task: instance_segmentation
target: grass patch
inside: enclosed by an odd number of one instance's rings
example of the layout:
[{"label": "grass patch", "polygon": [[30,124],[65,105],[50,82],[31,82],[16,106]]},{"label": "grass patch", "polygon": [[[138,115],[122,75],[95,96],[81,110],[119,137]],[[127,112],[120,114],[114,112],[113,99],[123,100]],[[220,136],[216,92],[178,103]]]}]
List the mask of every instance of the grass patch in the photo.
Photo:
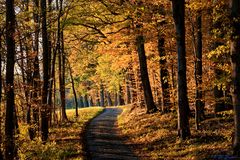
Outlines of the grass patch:
[{"label": "grass patch", "polygon": [[76,120],[75,115],[75,110],[67,110],[67,114],[69,122],[64,123],[54,127],[49,130],[49,140],[44,146],[39,138],[32,141],[28,138],[27,126],[24,124],[20,124],[20,128],[21,134],[17,137],[18,152],[19,158],[22,160],[28,159],[45,160],[55,160],[70,159],[81,160],[85,154],[83,150],[83,133],[87,122],[96,116],[104,110],[100,107],[92,107],[88,108],[79,109],[79,116]]},{"label": "grass patch", "polygon": [[197,131],[194,127],[194,119],[190,119],[191,131],[192,136],[188,140],[182,141],[178,138],[177,133],[177,113],[169,113],[163,114],[159,113],[151,114],[145,114],[145,110],[139,108],[133,109],[128,106],[123,108],[124,110],[120,116],[118,122],[123,134],[129,141],[128,143],[132,146],[134,152],[142,159],[147,159],[151,160],[160,159],[199,159],[199,160],[208,158],[211,155],[231,155],[231,150],[233,125],[232,112],[230,111],[225,112],[221,115],[216,117],[210,117],[206,120],[201,123],[201,129]]}]

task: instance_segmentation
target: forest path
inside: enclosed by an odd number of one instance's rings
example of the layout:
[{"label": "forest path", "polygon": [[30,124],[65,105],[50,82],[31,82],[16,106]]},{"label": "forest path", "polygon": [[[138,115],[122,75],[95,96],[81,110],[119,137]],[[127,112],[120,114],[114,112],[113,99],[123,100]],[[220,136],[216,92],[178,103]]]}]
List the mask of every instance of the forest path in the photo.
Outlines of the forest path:
[{"label": "forest path", "polygon": [[117,117],[122,111],[123,110],[119,108],[107,107],[104,112],[92,120],[88,126],[86,133],[87,145],[88,155],[89,155],[88,159],[97,160],[138,160],[137,156],[133,154],[129,148],[129,146],[124,143],[124,139],[120,137],[119,132],[119,130],[117,124]]}]

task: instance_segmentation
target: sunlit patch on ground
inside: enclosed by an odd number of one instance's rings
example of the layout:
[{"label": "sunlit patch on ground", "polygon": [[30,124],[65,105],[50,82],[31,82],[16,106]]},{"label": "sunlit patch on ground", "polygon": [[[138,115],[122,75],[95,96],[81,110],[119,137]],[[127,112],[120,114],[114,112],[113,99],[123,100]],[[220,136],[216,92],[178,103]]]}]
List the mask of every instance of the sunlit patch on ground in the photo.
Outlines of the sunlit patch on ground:
[{"label": "sunlit patch on ground", "polygon": [[40,140],[41,139],[35,139],[34,141],[30,141],[27,137],[27,126],[23,124],[20,126],[21,130],[21,134],[19,135],[18,142],[17,141],[19,150],[18,153],[20,160],[26,159],[49,160],[74,159],[79,160],[83,159],[84,154],[83,147],[83,133],[86,123],[91,119],[103,111],[103,108],[99,107],[92,107],[88,108],[79,109],[79,116],[76,120],[75,115],[75,110],[67,110],[67,115],[69,119],[69,122],[64,123],[50,129],[49,140],[44,146]]},{"label": "sunlit patch on ground", "polygon": [[123,113],[119,117],[119,124],[122,130],[122,135],[128,137],[129,142],[133,148],[136,154],[143,158],[144,160],[147,156],[149,159],[203,159],[208,157],[211,155],[227,155],[231,154],[231,143],[232,141],[231,136],[233,129],[233,125],[232,112],[228,111],[223,113],[218,117],[211,117],[202,122],[199,131],[195,130],[194,125],[194,119],[190,120],[191,127],[191,131],[192,135],[190,139],[183,141],[179,140],[177,136],[177,113],[169,113],[163,114],[159,113],[151,114],[145,114],[145,110],[137,108],[132,110],[130,107],[126,106]]}]

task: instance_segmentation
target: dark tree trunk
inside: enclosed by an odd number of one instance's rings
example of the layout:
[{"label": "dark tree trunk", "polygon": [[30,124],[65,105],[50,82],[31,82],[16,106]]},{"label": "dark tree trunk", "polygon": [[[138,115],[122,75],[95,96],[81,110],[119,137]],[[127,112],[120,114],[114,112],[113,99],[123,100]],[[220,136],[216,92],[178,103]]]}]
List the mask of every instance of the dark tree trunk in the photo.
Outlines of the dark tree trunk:
[{"label": "dark tree trunk", "polygon": [[42,99],[41,118],[41,137],[43,142],[46,142],[48,138],[48,134],[49,124],[48,126],[49,119],[49,115],[48,111],[49,111],[48,107],[47,102],[49,83],[49,62],[48,43],[48,36],[46,18],[46,0],[41,0],[41,16],[42,32],[43,50],[43,82],[42,95]]},{"label": "dark tree trunk", "polygon": [[161,33],[159,33],[158,38],[158,50],[160,59],[159,64],[160,62],[160,76],[162,91],[162,97],[163,101],[162,106],[162,111],[165,112],[169,110],[170,104],[170,89],[169,78],[169,74],[166,64],[167,66],[166,54],[164,46],[165,42],[165,39],[163,34]]},{"label": "dark tree trunk", "polygon": [[65,90],[65,61],[64,44],[63,33],[63,29],[61,29],[60,24],[60,16],[62,12],[62,6],[63,0],[60,0],[60,7],[58,3],[57,4],[57,8],[59,8],[58,24],[57,39],[58,58],[59,62],[58,64],[59,66],[59,84],[61,101],[62,117],[62,121],[67,121],[66,108]]},{"label": "dark tree trunk", "polygon": [[130,84],[131,88],[130,86],[131,99],[131,103],[136,103],[137,102],[137,98],[136,85],[136,79],[135,79],[132,67],[131,68],[129,71],[129,78]]},{"label": "dark tree trunk", "polygon": [[[214,86],[214,90],[215,104],[215,109],[214,107],[215,113],[222,111],[226,110],[225,109],[224,94],[222,87],[221,85],[221,87],[217,86]],[[222,77],[223,71],[219,69],[215,68],[214,70],[215,74],[215,78],[218,79],[220,79]]]},{"label": "dark tree trunk", "polygon": [[116,92],[114,95],[114,106],[118,106],[118,94]]},{"label": "dark tree trunk", "polygon": [[130,104],[131,102],[131,96],[130,83],[130,77],[129,73],[127,73],[126,84],[126,104]]},{"label": "dark tree trunk", "polygon": [[93,101],[91,96],[89,96],[88,103],[89,103],[89,107],[90,107],[94,106]]},{"label": "dark tree trunk", "polygon": [[204,104],[202,86],[202,19],[201,12],[199,12],[197,18],[197,46],[195,64],[195,74],[196,92],[196,106],[195,113],[196,129],[199,129],[199,122],[203,120],[205,118],[204,111]]},{"label": "dark tree trunk", "polygon": [[38,58],[39,54],[39,17],[39,11],[38,13],[39,7],[39,0],[34,0],[34,20],[35,24],[34,39],[34,44],[33,48],[34,54],[33,71],[33,78],[32,83],[33,88],[32,97],[34,105],[33,108],[33,124],[35,124],[37,126],[34,131],[34,138],[36,135],[36,130],[39,130],[39,106],[40,102],[38,97],[40,97],[41,88],[40,85],[40,77],[39,60]]},{"label": "dark tree trunk", "polygon": [[68,63],[69,65],[69,69],[71,81],[73,93],[74,94],[75,106],[75,116],[78,117],[78,105],[77,96],[74,83],[73,74],[72,76],[73,72],[72,69],[70,65],[70,63]]},{"label": "dark tree trunk", "polygon": [[105,102],[104,91],[104,87],[102,83],[100,85],[100,106],[103,107],[105,106]]},{"label": "dark tree trunk", "polygon": [[189,118],[190,112],[190,111],[187,94],[187,89],[186,68],[186,58],[185,37],[185,1],[183,0],[172,0],[173,17],[174,19],[176,30],[177,43],[178,63],[178,134],[181,139],[185,139],[190,136]]},{"label": "dark tree trunk", "polygon": [[137,48],[138,52],[138,54],[140,65],[140,69],[142,85],[143,85],[144,98],[147,110],[147,113],[153,113],[157,111],[157,108],[154,103],[152,93],[150,84],[149,79],[147,65],[147,61],[145,53],[144,42],[144,37],[142,35],[138,35],[136,39]]},{"label": "dark tree trunk", "polygon": [[83,98],[84,107],[89,107],[88,98],[88,96],[86,95],[84,95]]},{"label": "dark tree trunk", "polygon": [[110,93],[107,91],[106,94],[108,105],[108,106],[112,106],[112,102]]},{"label": "dark tree trunk", "polygon": [[14,100],[14,73],[15,53],[15,17],[14,4],[14,0],[7,0],[6,3],[6,34],[7,54],[6,75],[6,108],[5,129],[5,159],[9,160],[13,160],[16,152],[14,136],[14,131],[15,125],[13,120],[15,116],[14,113],[15,109],[13,108],[15,107]]},{"label": "dark tree trunk", "polygon": [[79,99],[79,104],[80,108],[83,108],[84,107],[83,98],[81,95]]},{"label": "dark tree trunk", "polygon": [[233,94],[232,98],[234,111],[234,129],[235,127],[233,142],[233,154],[237,156],[240,156],[240,120],[239,122],[240,116],[240,29],[239,31],[240,26],[240,22],[235,20],[240,18],[240,1],[238,0],[230,0],[231,10],[232,25],[233,33],[231,37],[231,49],[232,71],[233,85],[234,89],[233,90]]},{"label": "dark tree trunk", "polygon": [[[3,33],[1,29],[0,30],[0,110],[2,110],[2,106],[1,108],[2,104],[2,56],[3,52],[2,47],[2,39]],[[0,160],[3,160],[2,143],[3,144],[2,129],[2,114],[0,111]]]},{"label": "dark tree trunk", "polygon": [[136,87],[137,101],[137,105],[140,107],[145,107],[144,97],[143,86],[143,85],[141,81],[141,77],[140,79],[141,75],[139,67],[135,73]]},{"label": "dark tree trunk", "polygon": [[117,95],[119,96],[117,96],[118,106],[124,105],[123,93],[121,85],[119,85],[119,90]]}]

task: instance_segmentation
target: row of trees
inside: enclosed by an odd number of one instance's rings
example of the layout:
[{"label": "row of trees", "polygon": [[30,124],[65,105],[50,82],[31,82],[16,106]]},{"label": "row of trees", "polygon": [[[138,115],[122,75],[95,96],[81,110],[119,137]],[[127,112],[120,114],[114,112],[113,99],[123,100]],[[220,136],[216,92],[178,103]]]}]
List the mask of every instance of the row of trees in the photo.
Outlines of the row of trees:
[{"label": "row of trees", "polygon": [[[146,107],[147,113],[153,113],[160,110],[164,113],[175,110],[178,105],[178,133],[183,140],[190,136],[189,118],[191,110],[195,110],[196,129],[200,128],[199,124],[205,117],[204,110],[211,110],[217,112],[234,107],[235,115],[234,153],[239,156],[239,146],[240,128],[238,123],[239,115],[239,70],[239,2],[235,0],[230,0],[231,8],[228,1],[191,0],[186,2],[182,0],[155,0],[150,2],[142,0],[127,1],[123,0],[47,0],[28,0],[24,1],[16,0],[8,0],[0,3],[0,7],[3,12],[0,15],[0,27],[1,77],[0,86],[2,95],[1,100],[1,108],[5,131],[4,136],[0,138],[2,146],[4,137],[4,157],[9,160],[15,158],[17,151],[14,135],[18,133],[18,123],[27,123],[29,127],[29,138],[33,140],[40,135],[43,143],[47,143],[49,128],[57,122],[56,110],[60,109],[62,122],[67,121],[66,108],[66,99],[74,98],[76,109],[76,116],[78,116],[77,107],[84,106],[100,105],[98,106],[131,104],[141,107]],[[234,91],[232,98],[229,91],[232,87]],[[233,71],[233,81],[230,80]],[[232,58],[232,70],[230,64]]]}]

